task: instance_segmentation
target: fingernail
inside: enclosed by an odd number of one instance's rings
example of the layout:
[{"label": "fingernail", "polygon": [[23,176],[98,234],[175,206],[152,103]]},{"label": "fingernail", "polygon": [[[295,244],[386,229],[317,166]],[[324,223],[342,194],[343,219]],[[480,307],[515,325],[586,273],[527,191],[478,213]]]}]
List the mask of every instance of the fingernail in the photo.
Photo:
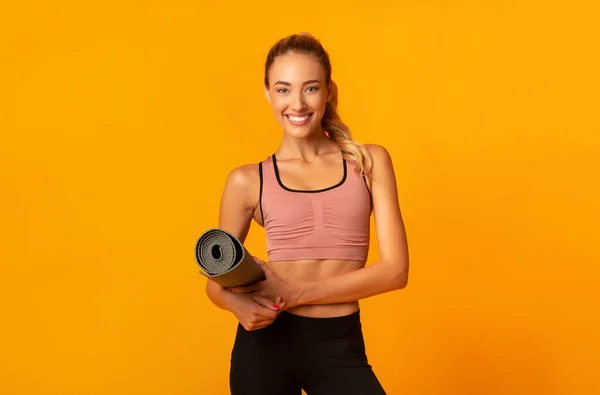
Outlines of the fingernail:
[{"label": "fingernail", "polygon": [[279,309],[279,306],[277,304],[273,304],[273,306],[275,309]]}]

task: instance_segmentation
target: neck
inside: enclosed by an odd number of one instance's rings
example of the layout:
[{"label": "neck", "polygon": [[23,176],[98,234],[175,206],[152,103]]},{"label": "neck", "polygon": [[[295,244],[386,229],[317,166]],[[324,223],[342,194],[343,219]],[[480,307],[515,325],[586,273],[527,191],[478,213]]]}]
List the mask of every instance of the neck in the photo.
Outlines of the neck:
[{"label": "neck", "polygon": [[279,147],[276,153],[277,157],[283,159],[301,159],[310,163],[316,156],[326,153],[330,153],[333,151],[340,151],[339,146],[325,134],[323,130],[313,133],[308,138],[295,138],[285,134]]}]

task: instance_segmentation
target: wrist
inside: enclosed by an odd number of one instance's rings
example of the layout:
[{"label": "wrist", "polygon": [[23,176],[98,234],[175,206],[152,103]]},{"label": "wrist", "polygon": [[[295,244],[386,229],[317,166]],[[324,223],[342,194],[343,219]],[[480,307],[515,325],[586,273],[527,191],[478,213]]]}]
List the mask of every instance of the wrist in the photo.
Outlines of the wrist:
[{"label": "wrist", "polygon": [[302,305],[309,304],[309,300],[306,296],[310,294],[310,290],[312,286],[312,283],[305,282],[303,283],[298,283],[293,286],[291,294],[291,300],[286,304],[290,307],[293,307]]}]

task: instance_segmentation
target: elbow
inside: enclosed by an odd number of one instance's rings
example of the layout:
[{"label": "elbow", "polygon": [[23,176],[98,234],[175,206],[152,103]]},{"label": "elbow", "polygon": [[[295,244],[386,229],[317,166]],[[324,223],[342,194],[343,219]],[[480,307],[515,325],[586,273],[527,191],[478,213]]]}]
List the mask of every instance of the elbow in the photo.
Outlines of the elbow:
[{"label": "elbow", "polygon": [[400,285],[398,289],[403,289],[407,287],[408,283],[408,276],[405,276],[400,283]]},{"label": "elbow", "polygon": [[387,260],[383,261],[386,268],[385,271],[385,275],[388,291],[393,291],[403,289],[407,287],[408,281],[408,264],[398,264],[398,261],[394,260]]},{"label": "elbow", "polygon": [[393,280],[394,289],[397,290],[403,289],[407,287],[408,283],[408,266],[406,265],[407,266],[397,268],[395,271],[394,275],[392,276]]},{"label": "elbow", "polygon": [[407,272],[403,272],[396,276],[395,281],[395,289],[398,290],[406,288],[408,284],[408,274]]}]

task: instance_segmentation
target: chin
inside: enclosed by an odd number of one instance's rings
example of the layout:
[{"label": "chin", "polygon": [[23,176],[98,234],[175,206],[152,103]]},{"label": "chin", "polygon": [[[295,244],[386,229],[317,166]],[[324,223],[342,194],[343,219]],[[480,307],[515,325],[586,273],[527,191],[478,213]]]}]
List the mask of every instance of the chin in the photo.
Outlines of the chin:
[{"label": "chin", "polygon": [[299,139],[303,139],[307,138],[316,133],[315,129],[311,125],[307,125],[300,127],[290,127],[289,125],[285,125],[283,129],[285,134],[291,137]]}]

